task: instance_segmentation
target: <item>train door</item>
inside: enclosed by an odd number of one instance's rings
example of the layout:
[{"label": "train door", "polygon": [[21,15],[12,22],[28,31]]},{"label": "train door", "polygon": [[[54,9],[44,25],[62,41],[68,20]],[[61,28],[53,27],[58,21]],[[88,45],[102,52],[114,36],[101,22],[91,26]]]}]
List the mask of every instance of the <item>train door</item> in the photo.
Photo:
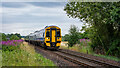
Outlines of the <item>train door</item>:
[{"label": "train door", "polygon": [[56,28],[51,28],[50,31],[50,40],[51,44],[50,42],[52,48],[52,46],[55,47],[56,45],[56,40],[57,42],[56,38],[57,40],[56,33]]},{"label": "train door", "polygon": [[52,30],[52,37],[51,41],[53,42],[57,42],[55,40],[56,31],[54,30]]}]

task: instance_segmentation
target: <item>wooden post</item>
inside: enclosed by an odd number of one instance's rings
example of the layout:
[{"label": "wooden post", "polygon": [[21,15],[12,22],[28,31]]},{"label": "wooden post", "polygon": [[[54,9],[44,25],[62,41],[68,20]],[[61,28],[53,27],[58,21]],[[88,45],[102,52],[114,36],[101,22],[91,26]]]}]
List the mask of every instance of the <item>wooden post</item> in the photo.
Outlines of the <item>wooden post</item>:
[{"label": "wooden post", "polygon": [[87,49],[87,53],[88,55],[88,51]]}]

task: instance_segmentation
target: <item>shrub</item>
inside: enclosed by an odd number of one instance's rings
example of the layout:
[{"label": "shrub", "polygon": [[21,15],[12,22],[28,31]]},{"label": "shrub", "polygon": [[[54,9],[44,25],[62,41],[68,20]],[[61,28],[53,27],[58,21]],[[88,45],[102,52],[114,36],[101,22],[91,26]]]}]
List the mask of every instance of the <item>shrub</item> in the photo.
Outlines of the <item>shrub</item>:
[{"label": "shrub", "polygon": [[71,48],[75,43],[76,45],[77,40],[78,42],[79,36],[79,30],[75,25],[71,25],[69,32],[69,33],[68,37],[69,35],[68,40],[68,44]]},{"label": "shrub", "polygon": [[13,34],[10,38],[10,40],[19,40],[20,38],[18,36],[14,35]]},{"label": "shrub", "polygon": [[24,40],[12,40],[10,41],[1,41],[0,43],[2,46],[2,50],[5,51],[12,51],[18,49],[20,45],[23,41]]},{"label": "shrub", "polygon": [[15,50],[19,48],[19,46],[11,46],[13,45],[9,46],[3,45],[2,47],[2,51],[11,51]]},{"label": "shrub", "polygon": [[[0,41],[6,41],[7,41],[6,36],[4,33],[0,33],[0,38],[1,36]],[[1,39],[2,39],[3,40],[1,40]]]}]

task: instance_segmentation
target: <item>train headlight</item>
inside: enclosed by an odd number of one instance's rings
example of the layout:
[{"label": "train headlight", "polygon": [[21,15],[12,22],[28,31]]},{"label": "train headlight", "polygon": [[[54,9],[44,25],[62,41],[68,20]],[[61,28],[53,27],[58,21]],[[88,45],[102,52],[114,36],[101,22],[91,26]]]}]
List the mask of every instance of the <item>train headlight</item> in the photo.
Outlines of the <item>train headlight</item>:
[{"label": "train headlight", "polygon": [[58,39],[59,39],[59,38],[58,37]]},{"label": "train headlight", "polygon": [[49,39],[48,37],[47,39]]}]

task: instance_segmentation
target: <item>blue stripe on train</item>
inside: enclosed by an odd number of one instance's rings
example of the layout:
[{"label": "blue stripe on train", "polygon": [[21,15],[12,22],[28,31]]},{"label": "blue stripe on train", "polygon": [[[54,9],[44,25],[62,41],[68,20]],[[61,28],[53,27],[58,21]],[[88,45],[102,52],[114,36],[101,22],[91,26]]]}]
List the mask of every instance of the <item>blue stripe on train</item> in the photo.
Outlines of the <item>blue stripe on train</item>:
[{"label": "blue stripe on train", "polygon": [[44,38],[36,38],[36,40],[44,41]]}]

